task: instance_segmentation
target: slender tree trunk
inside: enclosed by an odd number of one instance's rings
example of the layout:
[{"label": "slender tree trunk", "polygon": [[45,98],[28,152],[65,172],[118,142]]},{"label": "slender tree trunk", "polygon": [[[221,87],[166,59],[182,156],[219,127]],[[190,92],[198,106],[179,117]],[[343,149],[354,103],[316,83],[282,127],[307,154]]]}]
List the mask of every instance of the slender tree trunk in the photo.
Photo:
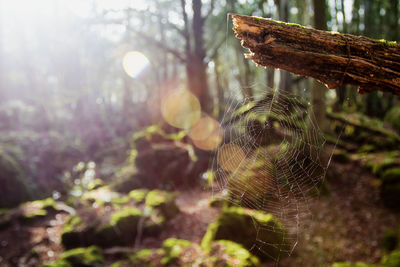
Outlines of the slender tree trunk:
[{"label": "slender tree trunk", "polygon": [[202,0],[192,0],[193,18],[192,22],[193,42],[193,50],[189,54],[187,58],[186,68],[188,85],[190,90],[197,96],[201,104],[202,110],[207,113],[210,113],[212,110],[212,104],[209,97],[209,89],[208,85],[206,69],[206,65],[204,61],[206,55],[204,47],[203,31],[204,27],[204,19],[201,14],[202,4]]},{"label": "slender tree trunk", "polygon": [[270,88],[275,88],[275,69],[273,68],[267,68],[266,72],[267,86]]},{"label": "slender tree trunk", "polygon": [[391,9],[393,13],[392,18],[393,16],[392,28],[391,26],[392,34],[392,40],[399,41],[400,35],[399,30],[399,0],[392,0],[390,1],[391,5]]},{"label": "slender tree trunk", "polygon": [[221,115],[224,109],[223,105],[224,101],[224,90],[221,79],[221,74],[218,68],[220,65],[219,57],[217,53],[215,56],[214,65],[214,72],[216,89],[217,101],[216,106],[215,106],[217,110],[215,112],[218,118]]},{"label": "slender tree trunk", "polygon": [[[280,20],[287,22],[289,21],[289,17],[290,1],[288,0],[277,0],[276,3],[278,7]],[[289,72],[285,70],[280,70],[281,73],[280,78],[279,89],[289,92],[291,89],[291,77]]]},{"label": "slender tree trunk", "polygon": [[[321,130],[325,130],[325,124],[326,120],[325,118],[326,114],[325,95],[326,89],[325,85],[321,84],[321,83],[314,79],[312,86],[312,107],[315,120],[317,124]],[[326,5],[325,0],[313,0],[314,12],[314,26],[318,29],[323,30],[327,30],[326,15]]]}]

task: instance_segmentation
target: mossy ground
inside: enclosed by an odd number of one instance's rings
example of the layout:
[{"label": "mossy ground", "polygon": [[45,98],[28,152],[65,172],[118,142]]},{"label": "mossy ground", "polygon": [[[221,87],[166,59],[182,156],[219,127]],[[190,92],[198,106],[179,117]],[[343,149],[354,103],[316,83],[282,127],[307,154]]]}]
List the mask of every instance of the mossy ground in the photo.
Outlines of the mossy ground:
[{"label": "mossy ground", "polygon": [[230,207],[223,210],[216,222],[210,224],[204,237],[201,244],[202,248],[206,250],[210,250],[212,241],[219,240],[231,240],[244,246],[245,248],[250,249],[255,246],[259,246],[260,250],[255,250],[256,255],[260,257],[264,260],[269,260],[282,258],[286,256],[289,248],[289,244],[285,242],[287,233],[280,222],[270,214],[266,214],[258,211],[250,210],[237,207]]}]

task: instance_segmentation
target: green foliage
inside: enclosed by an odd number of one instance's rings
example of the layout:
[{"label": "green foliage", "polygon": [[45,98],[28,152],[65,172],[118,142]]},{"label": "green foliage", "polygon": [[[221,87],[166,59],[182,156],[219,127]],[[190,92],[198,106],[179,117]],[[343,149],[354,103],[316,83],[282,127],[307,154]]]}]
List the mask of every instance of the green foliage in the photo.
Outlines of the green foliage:
[{"label": "green foliage", "polygon": [[[211,250],[211,244],[213,240],[231,240],[244,246],[245,248],[250,249],[255,245],[262,248],[259,250],[254,250],[257,256],[263,259],[268,260],[281,258],[285,256],[284,250],[288,250],[289,244],[284,241],[287,233],[280,222],[270,214],[266,214],[258,211],[251,210],[235,207],[231,207],[223,210],[218,219],[214,223],[210,224],[205,235],[204,236],[201,245],[204,250]],[[258,241],[262,239],[262,243]],[[273,231],[269,229],[274,229]]]},{"label": "green foliage", "polygon": [[389,123],[399,132],[400,132],[400,106],[393,106],[386,114],[384,120]]}]

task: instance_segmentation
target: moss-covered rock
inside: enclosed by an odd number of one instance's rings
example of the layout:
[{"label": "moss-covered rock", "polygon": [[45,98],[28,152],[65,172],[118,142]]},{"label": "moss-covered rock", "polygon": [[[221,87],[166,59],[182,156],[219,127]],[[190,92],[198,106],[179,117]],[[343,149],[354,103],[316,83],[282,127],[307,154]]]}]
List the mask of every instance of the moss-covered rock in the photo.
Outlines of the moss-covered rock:
[{"label": "moss-covered rock", "polygon": [[176,262],[179,258],[184,248],[188,248],[192,246],[192,243],[189,241],[180,239],[170,238],[163,242],[164,257],[161,260],[161,264],[166,265]]},{"label": "moss-covered rock", "polygon": [[129,192],[129,197],[133,199],[136,203],[141,203],[145,200],[146,194],[147,196],[148,191],[147,189],[137,189]]},{"label": "moss-covered rock", "polygon": [[383,257],[382,260],[382,266],[385,267],[396,267],[400,266],[400,252],[399,250],[395,250],[397,251],[394,251],[388,255]]},{"label": "moss-covered rock", "polygon": [[34,201],[25,203],[20,206],[21,213],[20,220],[25,223],[29,223],[35,220],[46,216],[49,212],[53,212],[57,210],[57,205],[53,198],[46,198],[48,199]]},{"label": "moss-covered rock", "polygon": [[154,209],[158,209],[161,213],[164,216],[168,219],[173,218],[179,211],[179,210],[175,202],[176,196],[176,194],[167,192],[166,191],[156,190],[152,190],[147,194],[145,202],[146,206]]},{"label": "moss-covered rock", "polygon": [[378,267],[378,265],[370,264],[362,262],[337,262],[332,264],[332,267]]},{"label": "moss-covered rock", "polygon": [[65,267],[69,266],[74,267],[96,267],[103,266],[104,258],[101,249],[95,246],[91,246],[87,248],[76,248],[65,252],[60,255],[59,260],[50,264],[44,266],[48,267]]},{"label": "moss-covered rock", "polygon": [[70,215],[65,222],[61,236],[61,242],[64,247],[68,249],[81,246],[85,246],[89,243],[88,240],[90,236],[94,231],[94,227],[87,224],[80,216],[76,215]]},{"label": "moss-covered rock", "polygon": [[203,238],[201,245],[203,249],[210,250],[212,241],[217,240],[230,240],[243,245],[246,249],[250,249],[255,246],[261,249],[254,250],[257,256],[265,260],[279,259],[287,255],[287,251],[289,250],[289,245],[287,242],[287,233],[282,225],[273,215],[251,210],[235,207],[231,207],[225,209],[214,223],[210,224],[204,237]]},{"label": "moss-covered rock", "polygon": [[137,227],[139,222],[143,215],[143,213],[138,209],[131,207],[126,207],[119,211],[115,212],[111,215],[109,223],[99,226],[95,233],[95,243],[101,246],[105,247],[109,247],[117,245],[123,245],[128,244],[133,242],[137,233]]}]

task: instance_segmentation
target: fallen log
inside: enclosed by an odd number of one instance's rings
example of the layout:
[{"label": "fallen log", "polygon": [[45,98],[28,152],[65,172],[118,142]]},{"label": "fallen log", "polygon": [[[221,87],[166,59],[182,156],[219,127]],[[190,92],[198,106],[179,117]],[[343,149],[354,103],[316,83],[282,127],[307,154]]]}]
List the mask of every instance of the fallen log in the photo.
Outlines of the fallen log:
[{"label": "fallen log", "polygon": [[325,84],[330,89],[337,88],[344,84],[357,85],[359,93],[366,93],[376,90],[389,92],[400,95],[400,44],[383,40],[377,40],[362,36],[357,36],[313,29],[296,24],[282,22],[262,18],[232,14],[234,29],[237,38],[241,39],[242,46],[250,50],[250,53],[245,55],[246,58],[251,59],[258,65],[266,67],[283,69],[298,75],[312,77]]}]

